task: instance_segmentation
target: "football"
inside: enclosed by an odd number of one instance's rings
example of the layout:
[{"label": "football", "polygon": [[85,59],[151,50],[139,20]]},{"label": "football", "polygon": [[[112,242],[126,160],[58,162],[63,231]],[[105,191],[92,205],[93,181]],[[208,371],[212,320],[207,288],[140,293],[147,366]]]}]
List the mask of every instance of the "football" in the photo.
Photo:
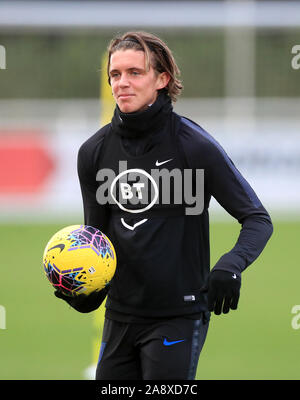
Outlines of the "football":
[{"label": "football", "polygon": [[45,273],[51,284],[65,295],[74,296],[81,294],[87,295],[93,292],[101,290],[110,282],[114,275],[117,263],[115,250],[111,242],[106,235],[99,230],[91,226],[83,225],[71,225],[60,230],[51,237],[45,248],[43,256],[43,264]]}]

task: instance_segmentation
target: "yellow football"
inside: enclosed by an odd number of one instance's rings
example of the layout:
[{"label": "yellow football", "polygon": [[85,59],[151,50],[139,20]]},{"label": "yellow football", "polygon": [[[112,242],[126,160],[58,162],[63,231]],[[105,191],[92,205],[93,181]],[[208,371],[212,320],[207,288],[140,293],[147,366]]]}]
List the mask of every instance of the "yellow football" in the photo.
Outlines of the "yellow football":
[{"label": "yellow football", "polygon": [[83,225],[71,225],[60,230],[51,237],[45,248],[43,256],[43,264],[45,273],[52,286],[65,294],[71,296],[75,296],[81,294],[88,294],[103,289],[110,282],[114,275],[117,263],[115,250],[111,242],[107,236],[99,230],[91,226]]}]

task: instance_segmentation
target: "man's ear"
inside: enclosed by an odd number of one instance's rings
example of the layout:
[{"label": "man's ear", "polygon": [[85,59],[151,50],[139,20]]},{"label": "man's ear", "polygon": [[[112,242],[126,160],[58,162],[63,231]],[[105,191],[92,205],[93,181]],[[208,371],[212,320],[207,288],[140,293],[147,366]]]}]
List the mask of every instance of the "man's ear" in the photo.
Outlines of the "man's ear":
[{"label": "man's ear", "polygon": [[165,88],[168,84],[170,80],[170,76],[167,72],[163,72],[159,74],[157,82],[157,90]]}]

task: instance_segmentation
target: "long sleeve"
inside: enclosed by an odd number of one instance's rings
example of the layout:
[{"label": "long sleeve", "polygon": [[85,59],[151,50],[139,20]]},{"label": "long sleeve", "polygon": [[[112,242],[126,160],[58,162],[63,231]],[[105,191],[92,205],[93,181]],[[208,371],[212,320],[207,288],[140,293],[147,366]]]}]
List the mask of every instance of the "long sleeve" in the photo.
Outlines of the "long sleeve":
[{"label": "long sleeve", "polygon": [[270,217],[250,185],[237,169],[224,151],[220,149],[215,149],[215,161],[211,169],[211,194],[227,212],[240,222],[241,226],[241,230],[235,245],[231,250],[220,258],[213,269],[225,270],[240,273],[252,263],[253,263],[263,250],[273,231],[272,221]]},{"label": "long sleeve", "polygon": [[97,142],[96,144],[91,140],[84,143],[79,149],[77,161],[77,169],[82,196],[84,216],[84,224],[92,226],[99,229],[105,233],[107,230],[109,215],[109,211],[107,206],[101,205],[97,202],[96,194],[97,192],[98,184],[96,180],[97,168],[94,161],[100,153],[104,137],[103,135]]},{"label": "long sleeve", "polygon": [[[84,224],[92,226],[99,229],[104,233],[107,231],[109,215],[107,208],[97,202],[96,195],[98,185],[96,179],[97,170],[95,161],[99,157],[104,136],[98,134],[102,132],[100,130],[80,147],[77,160],[77,169],[82,196],[84,215]],[[75,297],[70,298],[56,291],[56,296],[64,300],[77,311],[83,313],[88,313],[97,309],[103,302],[109,290],[109,286],[107,286],[100,291],[94,292],[87,296],[83,294]]]},{"label": "long sleeve", "polygon": [[259,256],[273,232],[273,226],[269,215],[256,194],[250,185],[235,166],[224,150],[217,141],[202,128],[189,120],[183,119],[186,126],[182,140],[186,155],[192,168],[200,168],[204,169],[205,182],[205,192],[206,203],[209,204],[209,199],[212,195],[224,209],[241,224],[241,230],[237,240],[233,248],[219,259],[213,269],[224,270],[239,274],[252,263]]}]

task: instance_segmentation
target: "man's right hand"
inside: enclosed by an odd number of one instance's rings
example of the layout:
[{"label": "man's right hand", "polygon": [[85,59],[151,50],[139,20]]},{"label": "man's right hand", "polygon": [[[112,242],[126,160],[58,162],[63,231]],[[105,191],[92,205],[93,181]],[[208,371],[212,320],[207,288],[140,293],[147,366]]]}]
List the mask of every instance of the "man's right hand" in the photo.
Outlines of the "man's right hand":
[{"label": "man's right hand", "polygon": [[103,289],[99,291],[92,293],[88,295],[82,294],[74,296],[68,296],[62,293],[61,291],[57,290],[54,293],[55,296],[65,301],[73,308],[77,311],[83,313],[88,313],[93,311],[97,309],[101,305],[105,298],[109,290],[109,285]]}]

